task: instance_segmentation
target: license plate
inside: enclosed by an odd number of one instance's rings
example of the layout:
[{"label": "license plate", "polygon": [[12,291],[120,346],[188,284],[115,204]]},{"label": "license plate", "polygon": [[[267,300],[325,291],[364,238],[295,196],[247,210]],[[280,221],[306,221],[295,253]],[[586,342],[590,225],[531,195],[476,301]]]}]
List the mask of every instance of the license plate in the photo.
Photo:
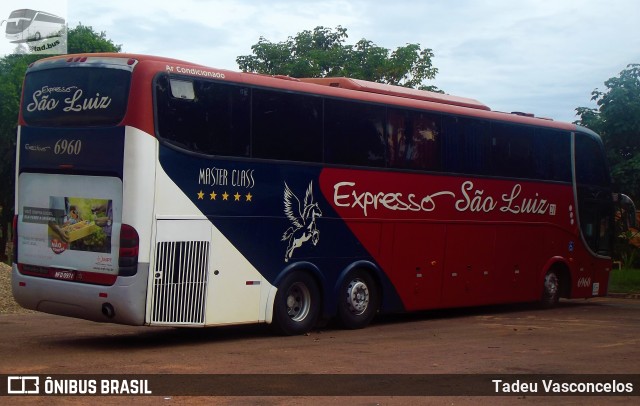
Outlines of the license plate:
[{"label": "license plate", "polygon": [[55,279],[68,280],[74,280],[75,278],[75,271],[55,271],[53,276]]}]

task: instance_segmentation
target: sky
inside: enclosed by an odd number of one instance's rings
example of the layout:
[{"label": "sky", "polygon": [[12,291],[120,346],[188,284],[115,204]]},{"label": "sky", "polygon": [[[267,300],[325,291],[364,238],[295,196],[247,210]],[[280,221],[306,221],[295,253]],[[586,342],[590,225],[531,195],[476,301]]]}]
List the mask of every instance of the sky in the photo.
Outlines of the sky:
[{"label": "sky", "polygon": [[[41,9],[65,17],[71,28],[80,23],[91,26],[97,32],[105,31],[107,38],[122,46],[124,52],[148,54],[174,58],[222,69],[238,70],[237,56],[251,54],[251,47],[262,37],[272,42],[280,42],[304,30],[311,30],[317,26],[346,28],[349,36],[347,43],[352,44],[363,38],[391,50],[409,43],[417,43],[434,51],[433,64],[438,70],[435,80],[426,82],[452,95],[473,98],[498,111],[521,111],[561,121],[575,121],[575,107],[596,107],[590,93],[595,89],[605,90],[604,81],[618,75],[629,63],[640,63],[640,0],[273,0],[1,0],[0,5],[0,20],[6,19],[12,10],[23,8]],[[14,45],[0,35],[0,55],[11,53]]]}]

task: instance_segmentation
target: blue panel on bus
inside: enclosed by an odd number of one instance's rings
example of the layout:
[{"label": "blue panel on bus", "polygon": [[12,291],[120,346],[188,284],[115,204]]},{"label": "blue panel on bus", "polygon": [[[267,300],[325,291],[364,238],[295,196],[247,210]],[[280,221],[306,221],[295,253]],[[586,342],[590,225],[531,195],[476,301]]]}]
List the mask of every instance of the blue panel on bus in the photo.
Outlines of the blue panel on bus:
[{"label": "blue panel on bus", "polygon": [[[311,263],[321,271],[326,289],[332,290],[342,271],[355,261],[364,260],[378,264],[322,195],[319,180],[322,166],[277,162],[237,160],[221,158],[212,159],[189,154],[161,145],[160,150],[160,163],[167,174],[193,202],[270,283],[275,284],[280,273],[289,266],[302,261]],[[385,298],[385,310],[402,310],[401,301],[385,275],[381,274]]]},{"label": "blue panel on bus", "polygon": [[20,162],[19,171],[38,169],[46,171],[70,171],[74,173],[95,174],[103,174],[122,178],[124,157],[124,127],[94,128],[68,129],[33,127],[22,127],[19,146]]}]

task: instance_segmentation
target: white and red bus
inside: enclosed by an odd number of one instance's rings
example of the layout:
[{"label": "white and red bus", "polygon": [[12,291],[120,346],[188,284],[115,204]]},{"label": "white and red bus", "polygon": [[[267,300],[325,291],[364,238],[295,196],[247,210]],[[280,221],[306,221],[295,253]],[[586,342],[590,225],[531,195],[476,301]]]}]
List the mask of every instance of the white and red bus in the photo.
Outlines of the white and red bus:
[{"label": "white and red bus", "polygon": [[537,301],[551,307],[561,298],[589,298],[606,294],[611,266],[614,200],[602,142],[595,133],[575,125],[525,115],[495,112],[475,100],[344,78],[296,79],[225,71],[165,58],[120,54],[89,54],[48,58],[31,64],[26,74],[19,116],[13,290],[17,302],[27,309],[97,321],[136,325],[201,326],[267,322],[286,334],[305,333],[321,318],[336,318],[347,328],[364,328],[377,313]]},{"label": "white and red bus", "polygon": [[29,9],[21,9],[12,11],[6,23],[5,34],[7,39],[14,43],[37,41],[52,37],[58,37],[64,34],[65,26],[65,22],[64,18],[46,12]]}]

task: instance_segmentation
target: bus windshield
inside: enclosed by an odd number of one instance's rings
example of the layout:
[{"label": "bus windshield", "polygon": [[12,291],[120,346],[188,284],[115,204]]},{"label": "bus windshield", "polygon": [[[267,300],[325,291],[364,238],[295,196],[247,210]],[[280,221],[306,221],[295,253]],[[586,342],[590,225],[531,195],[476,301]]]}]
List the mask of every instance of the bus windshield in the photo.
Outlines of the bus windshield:
[{"label": "bus windshield", "polygon": [[66,126],[108,126],[118,124],[124,116],[126,109],[131,75],[129,71],[121,69],[106,69],[102,67],[83,67],[68,69],[60,69],[42,70],[29,73],[25,84],[22,108],[25,121],[30,125],[55,127]]}]

